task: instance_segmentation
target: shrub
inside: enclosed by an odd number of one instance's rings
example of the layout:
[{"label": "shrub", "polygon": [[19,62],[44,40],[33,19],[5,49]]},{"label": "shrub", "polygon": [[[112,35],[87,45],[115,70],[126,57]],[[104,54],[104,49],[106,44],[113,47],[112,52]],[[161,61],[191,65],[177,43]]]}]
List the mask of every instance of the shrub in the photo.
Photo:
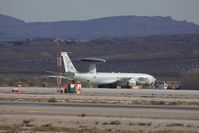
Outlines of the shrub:
[{"label": "shrub", "polygon": [[51,98],[50,99],[49,97],[48,102],[57,102],[57,100],[53,97]]},{"label": "shrub", "polygon": [[83,113],[77,116],[81,117],[85,117],[86,115],[87,114]]},{"label": "shrub", "polygon": [[121,125],[121,122],[118,120],[114,120],[116,121],[112,121],[108,124],[113,125]]}]

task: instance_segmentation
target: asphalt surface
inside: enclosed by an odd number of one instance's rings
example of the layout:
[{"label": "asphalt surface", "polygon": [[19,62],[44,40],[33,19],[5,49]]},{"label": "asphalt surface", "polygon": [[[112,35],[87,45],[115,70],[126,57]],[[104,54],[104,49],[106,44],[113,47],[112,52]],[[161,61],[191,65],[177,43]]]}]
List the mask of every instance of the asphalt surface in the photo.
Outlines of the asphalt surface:
[{"label": "asphalt surface", "polygon": [[[11,94],[12,87],[0,87],[0,98],[3,98],[0,102],[0,124],[7,125],[21,124],[25,120],[32,120],[31,124],[40,126],[40,125],[48,123],[59,126],[77,128],[81,125],[85,125],[91,128],[95,128],[96,126],[101,129],[124,129],[131,130],[133,129],[138,130],[143,129],[149,131],[171,129],[176,130],[176,129],[184,131],[184,130],[197,132],[199,125],[199,105],[194,103],[198,103],[199,95],[199,91],[185,90],[156,90],[148,89],[136,90],[130,89],[86,88],[82,88],[82,95],[72,94],[60,94],[56,93],[56,88],[30,87],[21,87],[20,94]],[[146,104],[151,101],[163,101],[167,104],[162,105]],[[54,97],[58,102],[39,102],[36,100],[43,99],[48,100]],[[103,123],[110,123],[117,120],[122,123],[119,125],[104,125]],[[181,102],[189,104],[180,105],[168,104],[170,102]],[[137,100],[142,103],[136,104],[130,103]],[[150,126],[139,126],[143,123],[146,124],[150,123]],[[32,101],[26,101],[26,99],[34,100]],[[129,125],[129,123],[133,123],[133,125]],[[95,125],[97,121],[99,124]],[[178,126],[171,126],[176,124]]]},{"label": "asphalt surface", "polygon": [[21,116],[25,115],[46,116],[78,116],[82,114],[85,114],[86,116],[99,117],[103,117],[130,118],[162,119],[181,120],[194,120],[198,121],[199,119],[199,106],[182,105],[178,106],[164,105],[137,105],[115,104],[104,104],[82,103],[63,103],[31,102],[21,102],[3,101],[5,102],[0,102],[0,111],[1,115],[16,115]]},{"label": "asphalt surface", "polygon": [[102,104],[94,103],[96,104],[90,103],[50,103],[42,102],[44,103],[34,102],[21,102],[5,101],[1,101],[0,104],[0,106],[8,105],[15,106],[39,106],[44,107],[42,106],[55,107],[64,107],[66,108],[71,107],[76,108],[74,107],[80,108],[78,107],[85,108],[111,108],[128,109],[161,109],[180,110],[192,110],[199,111],[199,106],[195,106],[181,105],[178,106],[174,105],[145,105],[121,104]]},{"label": "asphalt surface", "polygon": [[[82,88],[82,94],[86,96],[115,96],[136,97],[154,97],[159,98],[157,97],[164,98],[192,98],[199,99],[199,91],[197,90],[166,90],[148,89],[137,89],[139,90],[133,89],[118,89],[100,88]],[[57,91],[56,88],[42,87],[21,87],[20,89],[20,93],[23,94],[56,94]],[[0,87],[0,93],[11,93],[11,89],[14,87]]]}]

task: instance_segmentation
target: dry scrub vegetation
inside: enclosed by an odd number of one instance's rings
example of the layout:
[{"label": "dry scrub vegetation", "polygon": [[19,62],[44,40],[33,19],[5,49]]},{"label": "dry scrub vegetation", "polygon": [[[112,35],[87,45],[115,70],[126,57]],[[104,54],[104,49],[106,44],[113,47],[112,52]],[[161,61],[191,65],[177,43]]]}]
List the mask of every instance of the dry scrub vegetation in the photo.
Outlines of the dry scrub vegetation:
[{"label": "dry scrub vegetation", "polygon": [[0,101],[21,101],[40,102],[53,102],[78,103],[99,103],[118,104],[139,104],[158,105],[199,105],[199,100],[197,99],[189,99],[177,98],[179,99],[173,98],[139,98],[139,97],[128,99],[123,98],[119,99],[106,97],[103,98],[95,96],[93,97],[91,96],[87,98],[83,97],[85,96],[77,97],[74,94],[74,97],[70,97],[66,98],[66,97],[61,98],[54,95],[54,97],[50,97],[47,95],[42,97],[41,95],[36,95],[30,98],[27,97],[29,96],[17,98],[17,95],[13,96],[14,95],[8,95],[4,97],[0,97]]},{"label": "dry scrub vegetation", "polygon": [[[90,127],[80,125],[78,128],[74,128],[62,127],[56,126],[49,123],[41,125],[42,126],[36,126],[29,123],[32,122],[28,120],[24,120],[24,122],[20,125],[0,125],[0,132],[18,133],[19,132],[58,132],[77,133],[197,133],[194,131],[188,131],[164,129],[165,130],[150,130],[148,131],[140,129],[138,130],[134,129],[130,130],[120,129],[116,129],[116,130],[113,128],[102,129],[94,127],[95,128],[88,128]],[[122,124],[118,121],[114,121],[109,123],[107,122],[102,123],[102,125],[106,126],[107,125],[117,125],[115,126]],[[138,123],[137,125],[145,127],[146,126],[148,126],[152,123]],[[171,125],[168,126],[184,126],[182,125],[175,125],[175,123]],[[25,122],[25,126],[24,124]]]}]

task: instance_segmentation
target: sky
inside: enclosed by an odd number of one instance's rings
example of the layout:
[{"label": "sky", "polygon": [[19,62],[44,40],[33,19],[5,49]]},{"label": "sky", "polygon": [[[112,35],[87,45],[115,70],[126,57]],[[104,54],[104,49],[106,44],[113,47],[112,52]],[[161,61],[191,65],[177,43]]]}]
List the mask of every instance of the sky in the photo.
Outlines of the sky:
[{"label": "sky", "polygon": [[113,16],[135,15],[136,16],[170,16],[175,19],[180,21],[184,20],[198,24],[199,24],[199,0],[0,0],[0,14],[8,15],[28,22],[39,22],[37,21],[44,22],[50,21],[71,20],[85,20],[104,17]]}]

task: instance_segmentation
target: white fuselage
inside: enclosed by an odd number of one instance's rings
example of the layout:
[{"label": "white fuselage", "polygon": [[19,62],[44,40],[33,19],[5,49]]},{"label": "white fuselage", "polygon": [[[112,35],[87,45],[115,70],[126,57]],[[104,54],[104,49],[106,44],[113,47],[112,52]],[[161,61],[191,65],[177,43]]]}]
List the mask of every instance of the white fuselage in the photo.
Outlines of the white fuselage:
[{"label": "white fuselage", "polygon": [[84,83],[88,83],[97,85],[104,84],[110,84],[119,81],[123,79],[127,79],[128,81],[128,83],[132,83],[141,84],[145,85],[145,84],[149,85],[155,83],[155,79],[156,80],[153,76],[147,74],[135,73],[104,73],[98,72],[100,73],[76,73],[74,77],[72,77],[76,80],[80,81]]}]

